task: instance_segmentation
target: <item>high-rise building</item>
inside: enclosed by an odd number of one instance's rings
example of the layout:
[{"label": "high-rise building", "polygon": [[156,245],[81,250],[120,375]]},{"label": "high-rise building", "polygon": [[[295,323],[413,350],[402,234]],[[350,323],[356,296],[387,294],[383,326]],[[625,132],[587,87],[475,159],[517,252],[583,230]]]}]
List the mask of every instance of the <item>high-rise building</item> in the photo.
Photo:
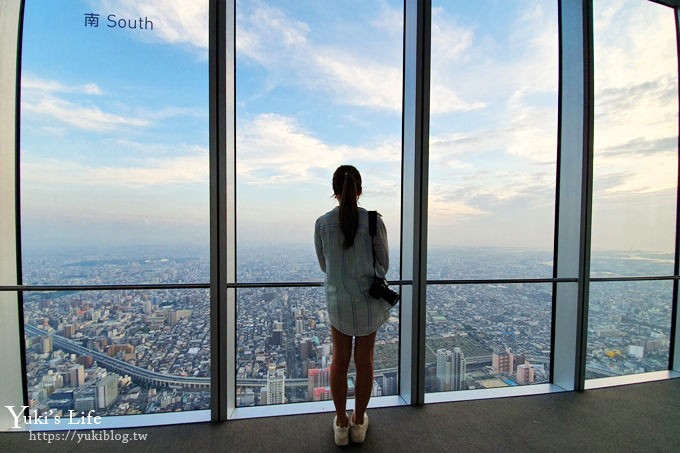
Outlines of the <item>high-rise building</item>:
[{"label": "high-rise building", "polygon": [[176,325],[178,320],[177,311],[173,309],[169,309],[167,313],[167,321],[168,325],[172,326]]},{"label": "high-rise building", "polygon": [[83,364],[78,364],[80,365],[75,365],[71,366],[68,370],[69,380],[69,385],[73,387],[78,387],[84,385],[85,379],[85,370]]},{"label": "high-rise building", "polygon": [[52,352],[53,349],[52,338],[48,336],[44,337],[42,337],[41,342],[41,353],[46,354]]},{"label": "high-rise building", "polygon": [[285,401],[285,369],[277,369],[275,365],[270,365],[269,367],[267,379],[267,404],[283,404]]},{"label": "high-rise building", "polygon": [[283,340],[283,323],[279,322],[274,322],[273,325],[272,334],[270,344],[272,345],[279,346],[282,344]]},{"label": "high-rise building", "polygon": [[464,354],[460,347],[455,347],[453,351],[453,366],[454,368],[452,378],[452,390],[461,390],[465,389],[466,377],[466,364]]},{"label": "high-rise building", "polygon": [[451,351],[444,349],[438,349],[436,354],[437,364],[437,371],[436,375],[438,380],[439,391],[446,391],[451,390],[450,386],[451,378]]},{"label": "high-rise building", "polygon": [[305,338],[300,341],[300,359],[304,361],[308,359],[312,350],[312,344],[310,339],[309,338]]},{"label": "high-rise building", "polygon": [[75,325],[73,324],[66,324],[64,327],[64,336],[67,338],[72,338],[76,331]]},{"label": "high-rise building", "polygon": [[312,397],[313,401],[322,401],[331,400],[332,396],[331,391],[329,386],[325,386],[327,387],[317,387],[313,389],[313,392]]},{"label": "high-rise building", "polygon": [[528,362],[530,361],[525,361],[525,363],[517,366],[516,379],[517,383],[521,385],[531,384],[535,382],[534,373],[534,367]]},{"label": "high-rise building", "polygon": [[442,349],[437,350],[437,371],[436,375],[439,383],[439,391],[460,390],[465,389],[466,375],[466,367],[464,355],[460,347],[455,347],[453,351]]},{"label": "high-rise building", "polygon": [[398,371],[393,371],[391,372],[387,372],[383,373],[382,382],[383,395],[394,395],[398,393]]},{"label": "high-rise building", "polygon": [[492,366],[495,372],[501,374],[511,374],[514,370],[514,355],[511,348],[507,348],[504,352],[494,352],[492,356]]},{"label": "high-rise building", "polygon": [[381,386],[378,381],[374,379],[373,382],[371,394],[371,397],[378,397],[383,395],[382,387]]},{"label": "high-rise building", "polygon": [[308,372],[308,394],[314,399],[316,394],[315,391],[316,388],[324,387],[328,387],[330,384],[330,368],[325,368],[321,369],[318,368],[314,369],[310,369]]},{"label": "high-rise building", "polygon": [[295,330],[297,334],[301,334],[304,333],[305,322],[304,321],[302,318],[297,318],[295,321]]},{"label": "high-rise building", "polygon": [[92,320],[92,321],[96,321],[99,320],[100,316],[100,311],[97,309],[93,309],[88,312],[88,318]]},{"label": "high-rise building", "polygon": [[104,409],[110,407],[116,400],[118,396],[118,376],[115,374],[109,374],[98,381],[96,385],[95,399],[97,409]]}]

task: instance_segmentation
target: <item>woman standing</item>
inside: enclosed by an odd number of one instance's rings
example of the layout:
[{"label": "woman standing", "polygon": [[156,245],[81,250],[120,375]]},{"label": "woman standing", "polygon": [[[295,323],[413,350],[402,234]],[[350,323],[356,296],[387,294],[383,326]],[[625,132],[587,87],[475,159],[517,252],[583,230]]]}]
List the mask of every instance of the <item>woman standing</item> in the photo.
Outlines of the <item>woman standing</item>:
[{"label": "woman standing", "polygon": [[[334,173],[332,182],[333,192],[340,205],[318,218],[315,225],[315,248],[320,267],[326,273],[325,286],[327,309],[330,319],[333,344],[333,356],[330,372],[330,386],[336,413],[333,426],[336,445],[347,445],[351,436],[352,442],[364,442],[368,425],[368,416],[365,412],[371,395],[373,383],[373,357],[376,331],[387,320],[391,306],[385,300],[372,298],[368,293],[376,275],[383,278],[388,270],[388,248],[386,230],[382,219],[378,215],[375,241],[370,238],[368,212],[356,204],[362,192],[360,171],[350,165],[341,165]],[[347,375],[354,340],[354,359],[356,370],[355,397],[355,409],[350,420],[346,410],[347,386]],[[373,254],[375,249],[375,269]]]}]

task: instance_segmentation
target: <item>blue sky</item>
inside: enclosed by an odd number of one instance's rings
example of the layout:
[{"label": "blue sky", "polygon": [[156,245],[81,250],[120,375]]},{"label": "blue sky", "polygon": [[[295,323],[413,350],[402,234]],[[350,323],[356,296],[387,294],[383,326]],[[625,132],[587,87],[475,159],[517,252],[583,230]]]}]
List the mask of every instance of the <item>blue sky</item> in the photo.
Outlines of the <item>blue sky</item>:
[{"label": "blue sky", "polygon": [[[208,244],[208,105],[207,2],[110,0],[74,2],[27,0],[26,7],[22,88],[22,207],[24,243],[27,247],[59,244]],[[393,244],[397,244],[400,203],[402,3],[397,1],[281,2],[255,0],[237,3],[237,150],[238,238],[243,243],[310,243],[314,218],[334,206],[329,180],[336,165],[353,162],[364,174],[363,206],[383,212]],[[512,246],[551,249],[553,233],[557,111],[557,2],[526,0],[512,3],[490,0],[484,2],[433,2],[432,91],[429,239],[433,245]],[[677,93],[675,45],[671,10],[636,0],[596,2],[596,151],[593,245],[598,248],[668,250],[672,247],[673,207],[677,163],[673,141],[677,133]],[[149,17],[155,30],[106,28],[108,13],[121,18]],[[84,27],[85,13],[101,13],[99,28]]]}]

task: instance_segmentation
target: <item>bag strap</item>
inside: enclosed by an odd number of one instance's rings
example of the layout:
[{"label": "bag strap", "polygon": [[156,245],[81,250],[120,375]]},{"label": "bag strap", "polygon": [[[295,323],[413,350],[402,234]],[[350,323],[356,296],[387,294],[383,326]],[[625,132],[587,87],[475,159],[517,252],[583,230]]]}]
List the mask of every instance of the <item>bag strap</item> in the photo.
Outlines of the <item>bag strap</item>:
[{"label": "bag strap", "polygon": [[378,276],[375,267],[376,262],[375,251],[375,237],[377,230],[377,211],[368,211],[369,221],[369,233],[371,237],[372,243],[372,250],[373,262],[374,276]]},{"label": "bag strap", "polygon": [[377,211],[370,211],[368,212],[369,218],[369,233],[373,239],[375,237],[377,229]]}]

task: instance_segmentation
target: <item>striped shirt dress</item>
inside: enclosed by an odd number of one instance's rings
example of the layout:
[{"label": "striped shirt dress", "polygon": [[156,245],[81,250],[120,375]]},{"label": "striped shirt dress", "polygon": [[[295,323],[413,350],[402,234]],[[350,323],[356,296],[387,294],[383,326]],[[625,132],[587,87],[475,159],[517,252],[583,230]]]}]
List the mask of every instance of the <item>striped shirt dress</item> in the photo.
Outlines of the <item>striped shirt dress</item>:
[{"label": "striped shirt dress", "polygon": [[387,236],[385,226],[380,215],[377,216],[377,229],[375,239],[376,264],[374,273],[372,250],[372,241],[369,230],[367,209],[359,208],[359,224],[354,243],[348,250],[343,248],[344,237],[340,227],[338,206],[332,210],[318,218],[315,225],[314,239],[317,256],[321,270],[325,272],[325,292],[328,315],[332,326],[344,334],[351,336],[364,336],[374,333],[388,319],[391,306],[382,299],[375,299],[368,294],[376,273],[380,277],[384,277],[389,265]]}]

